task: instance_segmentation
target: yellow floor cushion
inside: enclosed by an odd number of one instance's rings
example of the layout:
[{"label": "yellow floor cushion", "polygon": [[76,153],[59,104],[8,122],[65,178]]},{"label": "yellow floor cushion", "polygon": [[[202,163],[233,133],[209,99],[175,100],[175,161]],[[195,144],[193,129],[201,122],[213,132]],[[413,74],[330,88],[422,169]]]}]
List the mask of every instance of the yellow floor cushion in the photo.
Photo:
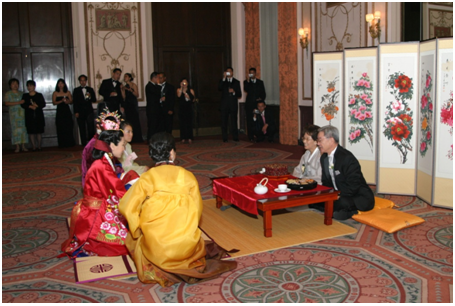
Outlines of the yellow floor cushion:
[{"label": "yellow floor cushion", "polygon": [[380,230],[384,231],[388,233],[393,233],[399,230],[414,226],[425,222],[425,220],[417,216],[400,211],[390,208],[377,209],[375,204],[375,208],[369,211],[365,212],[359,212],[359,214],[353,215],[352,218],[357,221],[371,226]]}]

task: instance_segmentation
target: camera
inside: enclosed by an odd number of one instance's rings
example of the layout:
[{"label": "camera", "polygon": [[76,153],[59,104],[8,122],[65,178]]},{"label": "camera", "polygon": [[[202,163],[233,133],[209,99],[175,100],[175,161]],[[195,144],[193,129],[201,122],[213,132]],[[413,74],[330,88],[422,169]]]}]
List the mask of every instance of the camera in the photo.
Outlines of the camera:
[{"label": "camera", "polygon": [[249,74],[249,76],[251,79],[254,75],[253,74]]},{"label": "camera", "polygon": [[256,109],[252,112],[255,114],[260,114],[262,113],[258,110]]},{"label": "camera", "polygon": [[226,76],[231,76],[231,73],[230,72],[226,72]]},{"label": "camera", "polygon": [[184,81],[183,86],[187,86],[187,83],[185,82]]}]

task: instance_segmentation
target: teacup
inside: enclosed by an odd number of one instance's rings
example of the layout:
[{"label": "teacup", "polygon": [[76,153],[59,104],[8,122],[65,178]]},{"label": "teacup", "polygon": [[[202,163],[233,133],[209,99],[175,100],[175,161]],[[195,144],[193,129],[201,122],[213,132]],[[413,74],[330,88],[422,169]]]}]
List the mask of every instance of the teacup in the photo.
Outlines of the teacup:
[{"label": "teacup", "polygon": [[287,190],[287,184],[279,184],[278,187],[279,190],[284,192],[285,191]]}]

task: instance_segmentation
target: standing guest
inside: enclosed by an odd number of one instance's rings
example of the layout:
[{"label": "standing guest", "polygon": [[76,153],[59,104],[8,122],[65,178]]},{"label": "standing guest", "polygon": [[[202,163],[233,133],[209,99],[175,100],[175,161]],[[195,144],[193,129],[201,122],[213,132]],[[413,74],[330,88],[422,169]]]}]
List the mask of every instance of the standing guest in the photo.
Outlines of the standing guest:
[{"label": "standing guest", "polygon": [[[338,200],[334,201],[333,211],[333,218],[339,220],[345,220],[350,218],[359,211],[367,211],[373,209],[375,203],[374,194],[367,184],[361,171],[361,167],[355,156],[349,151],[339,145],[339,136],[338,129],[333,126],[325,126],[319,129],[318,138],[318,144],[321,154],[320,162],[322,169],[322,185],[331,187],[340,192]],[[314,203],[311,207],[321,210],[323,210],[323,205]]]},{"label": "standing guest", "polygon": [[4,97],[5,105],[9,107],[9,113],[12,133],[11,140],[13,145],[16,145],[15,153],[20,152],[20,144],[22,147],[22,151],[28,151],[25,145],[28,141],[28,138],[26,130],[24,114],[24,110],[20,105],[25,102],[22,100],[23,92],[19,91],[19,79],[13,78],[8,81],[10,91],[6,92]]},{"label": "standing guest", "polygon": [[73,102],[74,112],[79,128],[81,143],[84,147],[87,143],[87,140],[92,138],[95,134],[95,120],[92,103],[96,102],[96,96],[94,91],[92,87],[87,86],[87,79],[88,79],[86,75],[80,75],[78,79],[80,84],[81,85],[73,90]]},{"label": "standing guest", "polygon": [[99,89],[99,94],[103,96],[105,104],[104,107],[101,102],[98,106],[98,116],[106,106],[111,113],[112,112],[118,111],[119,113],[123,113],[123,110],[121,110],[121,106],[123,101],[121,91],[122,83],[119,81],[121,76],[122,70],[118,68],[115,68],[112,73],[112,78],[107,79],[103,80]]},{"label": "standing guest", "polygon": [[176,154],[175,142],[173,136],[164,132],[153,135],[150,142],[150,155],[156,163],[154,167],[142,175],[120,202],[119,207],[120,212],[127,220],[130,233],[126,239],[126,245],[135,263],[139,280],[144,283],[159,283],[163,288],[182,281],[192,283],[212,278],[222,273],[235,269],[238,264],[234,261],[223,261],[219,259],[226,253],[215,244],[206,244],[198,227],[202,213],[203,205],[197,180],[193,174],[181,167],[174,165]]},{"label": "standing guest", "polygon": [[193,137],[193,103],[195,96],[194,90],[189,87],[187,78],[183,78],[180,83],[180,88],[177,89],[177,98],[179,105],[179,111],[180,133],[180,137],[182,144],[188,139],[188,143],[192,143]]},{"label": "standing guest", "polygon": [[273,114],[269,111],[265,112],[266,106],[265,101],[260,101],[256,103],[258,108],[253,111],[253,118],[254,124],[253,128],[254,140],[255,142],[259,142],[263,141],[267,137],[269,142],[273,143],[274,136],[277,129],[276,126]]},{"label": "standing guest", "polygon": [[114,165],[124,152],[123,132],[116,130],[102,131],[96,142],[92,153],[95,161],[87,173],[86,184],[84,191],[84,198],[75,205],[72,211],[69,238],[61,244],[61,250],[71,258],[89,256],[111,256],[126,255],[128,251],[124,242],[128,234],[127,223],[118,210],[119,200],[126,194],[125,184],[117,175]]},{"label": "standing guest", "polygon": [[223,142],[228,142],[228,128],[229,116],[230,118],[231,126],[231,130],[232,136],[234,141],[239,142],[238,135],[237,119],[238,109],[238,101],[242,96],[241,88],[240,87],[240,83],[237,79],[233,78],[234,73],[232,67],[227,67],[226,71],[223,74],[223,78],[220,80],[218,88],[222,93],[221,98],[221,105],[220,109],[221,113],[221,125]]},{"label": "standing guest", "polygon": [[133,138],[129,142],[138,143],[143,142],[141,126],[139,116],[138,102],[137,98],[139,95],[137,84],[133,83],[133,76],[129,73],[125,73],[124,78],[125,86],[122,86],[122,96],[124,100],[125,118],[131,123],[134,128],[135,132]]},{"label": "standing guest", "polygon": [[127,172],[131,170],[135,171],[139,175],[145,172],[150,168],[146,166],[141,166],[133,161],[138,157],[136,153],[132,151],[132,148],[130,144],[134,138],[133,128],[131,123],[127,121],[123,121],[121,124],[120,129],[123,131],[125,144],[125,149],[121,157],[119,160],[125,172]]},{"label": "standing guest", "polygon": [[72,104],[72,97],[71,93],[68,88],[64,79],[58,79],[52,98],[53,104],[57,105],[56,118],[57,135],[58,145],[61,148],[74,146],[75,144],[73,133],[73,121],[72,114],[70,109],[69,104]]},{"label": "standing guest", "polygon": [[110,113],[107,107],[96,120],[97,122],[97,132],[84,148],[82,154],[81,172],[82,184],[83,189],[85,185],[85,178],[88,171],[94,161],[92,154],[94,146],[99,134],[103,131],[108,130],[118,130],[120,126],[122,120],[117,112]]},{"label": "standing guest", "polygon": [[161,127],[159,131],[164,131],[170,134],[172,134],[173,119],[175,99],[175,90],[174,86],[166,82],[166,76],[164,72],[160,72],[158,78],[159,76],[159,82],[161,86],[161,95],[160,102],[161,100],[162,119],[162,123]]},{"label": "standing guest", "polygon": [[264,84],[262,80],[256,78],[256,68],[249,68],[249,76],[244,82],[244,91],[247,92],[247,95],[245,103],[245,108],[247,128],[247,134],[250,141],[254,142],[254,133],[253,131],[254,127],[254,123],[252,114],[257,105],[257,101],[265,101],[266,95]]},{"label": "standing guest", "polygon": [[147,105],[146,103],[147,126],[147,143],[151,138],[158,130],[161,114],[160,97],[161,99],[161,88],[158,84],[158,72],[153,72],[150,76],[150,80],[146,86],[145,90],[146,92],[146,97]]},{"label": "standing guest", "polygon": [[321,180],[322,172],[321,168],[320,159],[321,154],[317,145],[317,141],[318,131],[320,127],[315,125],[310,125],[303,130],[302,140],[304,144],[305,152],[302,156],[298,166],[296,166],[293,172],[293,176],[300,178],[307,178],[312,179],[316,181],[320,184],[322,183]]},{"label": "standing guest", "polygon": [[42,133],[44,133],[45,121],[43,109],[46,105],[46,103],[42,94],[35,91],[36,85],[35,81],[29,79],[26,84],[27,84],[27,90],[30,92],[23,95],[22,98],[25,102],[21,106],[25,111],[25,124],[33,147],[32,150],[34,151],[38,150],[41,151],[41,147]]}]

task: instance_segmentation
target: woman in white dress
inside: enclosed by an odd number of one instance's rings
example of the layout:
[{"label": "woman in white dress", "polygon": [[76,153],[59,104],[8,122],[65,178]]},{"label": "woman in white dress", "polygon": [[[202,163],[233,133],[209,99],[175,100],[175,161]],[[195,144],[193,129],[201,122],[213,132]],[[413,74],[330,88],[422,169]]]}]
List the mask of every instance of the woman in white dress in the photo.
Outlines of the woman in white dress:
[{"label": "woman in white dress", "polygon": [[307,178],[315,180],[321,185],[322,168],[321,170],[320,158],[321,154],[317,145],[317,138],[319,126],[311,125],[304,129],[302,139],[306,150],[302,157],[298,166],[294,168],[293,176],[300,178]]}]

